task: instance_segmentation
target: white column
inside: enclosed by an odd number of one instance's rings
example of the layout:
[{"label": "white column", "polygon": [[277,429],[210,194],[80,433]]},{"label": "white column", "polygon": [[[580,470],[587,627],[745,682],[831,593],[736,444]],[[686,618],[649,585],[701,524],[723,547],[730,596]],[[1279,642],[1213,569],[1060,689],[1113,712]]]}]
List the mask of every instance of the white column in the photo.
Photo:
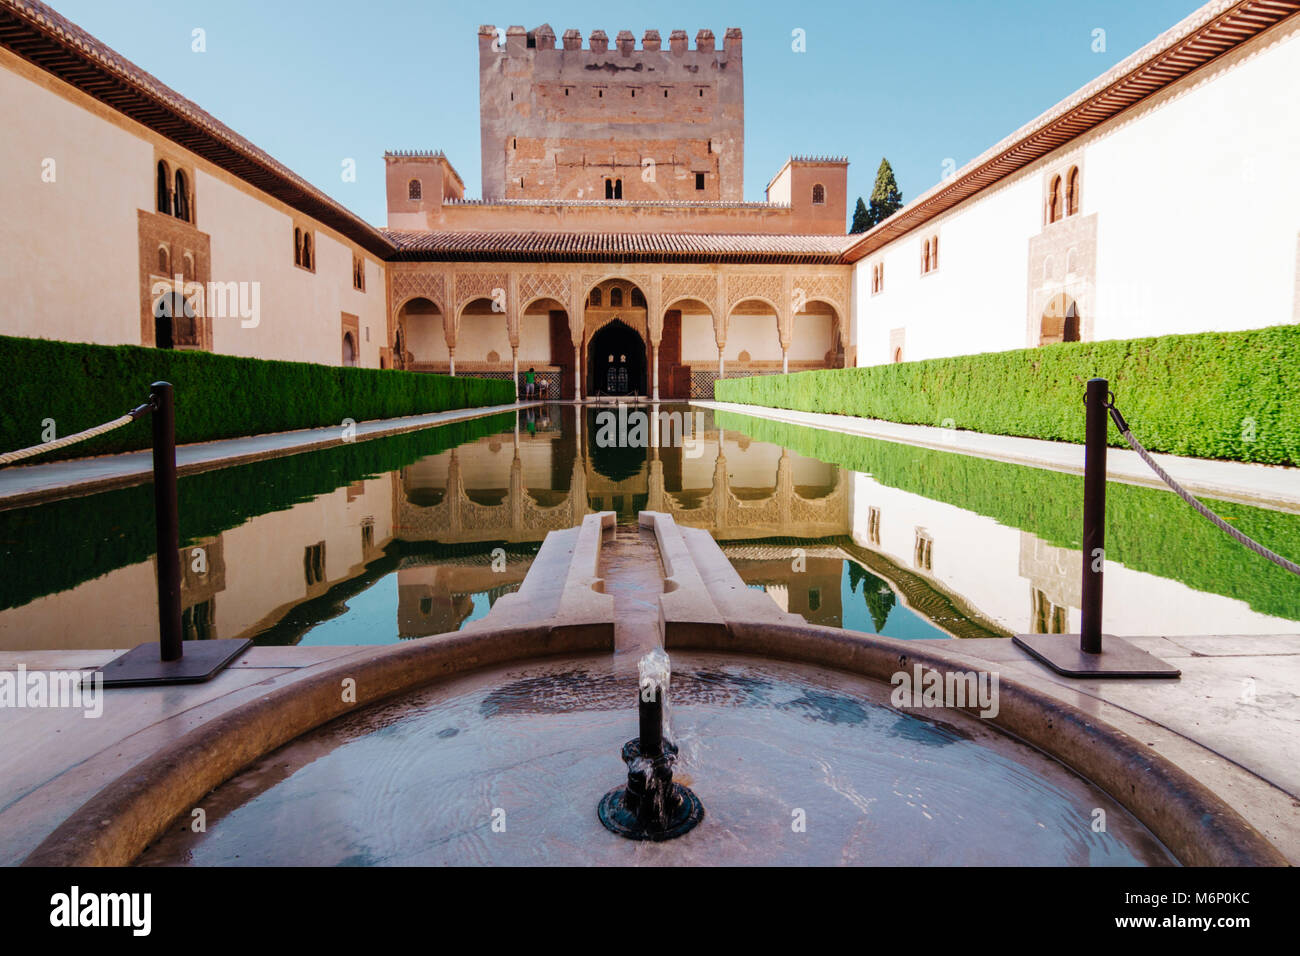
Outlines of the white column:
[{"label": "white column", "polygon": [[516,393],[516,401],[519,401],[519,377],[518,354],[518,350],[517,346],[512,346],[512,379]]},{"label": "white column", "polygon": [[581,401],[581,364],[575,356],[574,385],[575,401]]},{"label": "white column", "polygon": [[452,349],[449,349],[449,374],[454,377],[456,373],[455,370],[455,351],[453,347]]},{"label": "white column", "polygon": [[659,374],[659,344],[652,344],[652,400],[657,403],[660,399]]},{"label": "white column", "polygon": [[721,379],[724,377],[724,348],[719,346],[718,371],[718,378]]},{"label": "white column", "polygon": [[783,349],[782,369],[783,373],[788,373],[788,350],[784,348]]}]

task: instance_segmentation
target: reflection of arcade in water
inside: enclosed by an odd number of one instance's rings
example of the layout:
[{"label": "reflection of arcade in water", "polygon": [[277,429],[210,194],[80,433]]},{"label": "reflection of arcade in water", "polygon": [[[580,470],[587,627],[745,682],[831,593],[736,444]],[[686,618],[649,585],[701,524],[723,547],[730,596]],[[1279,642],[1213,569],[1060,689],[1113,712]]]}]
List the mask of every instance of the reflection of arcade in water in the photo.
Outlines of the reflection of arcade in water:
[{"label": "reflection of arcade in water", "polygon": [[401,470],[395,492],[394,533],[407,540],[541,542],[548,531],[575,526],[590,511],[613,510],[627,523],[642,509],[670,513],[681,524],[708,529],[719,541],[791,536],[818,538],[850,534],[851,484],[841,469],[744,436],[711,429],[707,414],[695,419],[689,406],[634,406],[625,413],[632,416],[658,408],[665,416],[657,429],[626,430],[632,441],[603,445],[602,415],[616,415],[615,410],[564,405],[521,412],[515,434],[495,436],[425,459]]}]

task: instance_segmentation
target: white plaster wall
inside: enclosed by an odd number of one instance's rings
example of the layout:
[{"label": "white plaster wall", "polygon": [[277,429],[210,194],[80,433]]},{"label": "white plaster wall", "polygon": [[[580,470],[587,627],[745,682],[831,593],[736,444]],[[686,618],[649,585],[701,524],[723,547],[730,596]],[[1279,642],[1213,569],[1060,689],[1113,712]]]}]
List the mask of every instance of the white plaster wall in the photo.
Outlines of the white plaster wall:
[{"label": "white plaster wall", "polygon": [[[883,364],[892,360],[889,345],[891,329],[906,328],[904,359],[910,360],[1024,347],[1029,237],[1038,232],[1041,215],[1039,176],[1035,174],[1017,177],[998,186],[978,200],[963,205],[857,263],[855,270],[855,318],[859,365]],[[921,275],[921,243],[937,232],[940,237],[940,269]],[[884,259],[884,291],[871,295],[871,268]]]},{"label": "white plaster wall", "polygon": [[462,315],[456,341],[456,356],[458,360],[482,362],[487,360],[488,352],[497,351],[500,361],[509,362],[511,354],[510,344],[505,313],[489,315]]},{"label": "white plaster wall", "polygon": [[[551,360],[549,315],[534,315],[526,314],[521,317],[520,326],[520,336],[519,359],[521,364],[530,363],[539,365],[550,364]],[[503,360],[509,360],[508,350],[503,356]]]},{"label": "white plaster wall", "polygon": [[1247,52],[1229,57],[1230,68],[1210,69],[1203,80],[1180,84],[1175,95],[1162,94],[1156,108],[1145,110],[1133,121],[1115,123],[1087,149],[1082,214],[1098,211],[1097,338],[1120,338],[1181,332],[1242,329],[1293,322],[1295,314],[1297,239],[1300,234],[1300,115],[1295,102],[1300,80],[1300,24],[1266,43],[1252,41]]},{"label": "white plaster wall", "polygon": [[254,196],[225,178],[200,169],[196,171],[196,226],[211,236],[212,281],[260,283],[261,315],[257,327],[244,328],[239,318],[213,318],[213,351],[244,356],[341,364],[342,313],[359,316],[361,365],[378,368],[379,351],[386,337],[384,278],[380,264],[367,258],[366,292],[355,290],[352,284],[352,258],[355,247],[322,228],[314,228],[315,272],[294,265],[294,222],[315,226],[313,222]]},{"label": "white plaster wall", "polygon": [[[155,145],[162,138],[0,50],[0,209],[0,333],[110,344],[141,344],[138,210],[154,211]],[[210,236],[212,281],[259,282],[261,314],[256,328],[244,328],[236,317],[213,319],[213,351],[246,356],[341,364],[343,313],[359,316],[359,364],[377,368],[386,333],[383,264],[366,254],[366,293],[352,289],[352,244],[303,216],[296,220],[315,229],[317,268],[314,274],[293,266],[293,215],[286,208],[168,141],[164,149],[194,167],[195,226]],[[55,160],[56,181],[42,182],[43,160]]]},{"label": "white plaster wall", "polygon": [[[1293,322],[1297,313],[1297,243],[1300,233],[1300,114],[1293,101],[1300,72],[1300,23],[1277,29],[1165,91],[1149,102],[1090,133],[855,264],[853,332],[860,366],[889,362],[891,329],[905,329],[904,360],[1023,348],[1028,317],[1028,242],[1042,231],[1043,174],[1070,153],[1082,160],[1081,216],[1098,215],[1094,339],[1260,327]],[[921,243],[937,232],[940,238],[940,269],[921,276]],[[884,291],[871,294],[871,268],[884,261]]]},{"label": "white plaster wall", "polygon": [[681,344],[683,364],[702,364],[708,362],[716,364],[718,354],[713,320],[710,314],[688,313],[683,312],[681,319]]},{"label": "white plaster wall", "polygon": [[793,316],[792,337],[789,359],[793,361],[815,360],[821,362],[832,346],[832,316],[825,314],[810,314],[800,313]]},{"label": "white plaster wall", "polygon": [[406,330],[407,340],[403,347],[414,355],[414,360],[418,362],[427,362],[446,361],[449,356],[444,329],[444,321],[441,314],[422,314],[408,316],[406,320]]},{"label": "white plaster wall", "polygon": [[[727,361],[737,361],[741,351],[748,351],[752,361],[779,361],[782,357],[776,315],[740,315],[734,314],[729,318],[726,347],[723,354]],[[713,352],[716,359],[716,341]]]},{"label": "white plaster wall", "polygon": [[[154,166],[153,145],[49,89],[59,82],[38,72],[6,51],[0,50],[0,235],[0,334],[111,344],[140,344],[139,267],[137,209],[153,210]],[[56,181],[42,182],[43,160],[54,160]]]}]

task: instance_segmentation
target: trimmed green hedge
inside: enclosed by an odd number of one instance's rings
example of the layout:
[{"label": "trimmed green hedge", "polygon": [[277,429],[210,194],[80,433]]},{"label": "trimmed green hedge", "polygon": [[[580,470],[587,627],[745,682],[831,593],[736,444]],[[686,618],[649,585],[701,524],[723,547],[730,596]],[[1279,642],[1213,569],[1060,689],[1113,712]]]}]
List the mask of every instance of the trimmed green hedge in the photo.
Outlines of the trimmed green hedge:
[{"label": "trimmed green hedge", "polygon": [[[871,476],[876,482],[995,519],[997,523],[1029,532],[1051,545],[1077,550],[1082,544],[1082,476],[779,422],[720,411],[713,416],[718,429],[735,430],[813,458]],[[1110,481],[1107,486],[1106,557],[1126,567],[1184,583],[1194,589],[1244,601],[1257,612],[1300,622],[1300,584],[1293,575],[1236,543],[1171,492]],[[1214,499],[1210,507],[1243,532],[1290,559],[1300,554],[1300,515]]]},{"label": "trimmed green hedge", "polygon": [[[513,403],[515,396],[511,381],[254,359],[205,352],[164,350],[134,346],[108,346],[0,336],[0,377],[5,397],[0,406],[0,451],[11,451],[41,443],[44,420],[53,418],[59,438],[114,419],[147,400],[150,383],[161,380],[174,384],[176,400],[176,437],[179,444],[338,424],[348,417],[357,422],[463,408]],[[148,416],[124,427],[53,453],[35,458],[33,462],[121,452],[151,447]]]},{"label": "trimmed green hedge", "polygon": [[[717,400],[813,412],[851,415],[914,424],[943,425],[988,433],[1080,442],[1084,439],[1083,393],[1088,378],[1106,378],[1135,437],[1151,450],[1189,456],[1292,465],[1300,465],[1300,326],[1278,326],[1241,332],[1209,333],[1087,343],[1062,343],[1039,348],[961,356],[899,364],[722,380],[714,385]],[[1112,427],[1111,444],[1126,444]]]}]

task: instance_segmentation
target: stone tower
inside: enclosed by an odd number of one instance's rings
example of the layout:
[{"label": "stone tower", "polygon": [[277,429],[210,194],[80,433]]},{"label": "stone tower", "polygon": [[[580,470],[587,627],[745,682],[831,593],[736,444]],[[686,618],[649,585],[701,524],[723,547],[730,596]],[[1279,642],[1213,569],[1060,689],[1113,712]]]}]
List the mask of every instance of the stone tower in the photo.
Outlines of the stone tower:
[{"label": "stone tower", "polygon": [[699,30],[692,50],[685,31],[674,29],[664,50],[658,31],[645,31],[639,50],[630,31],[618,32],[612,48],[605,32],[593,31],[586,48],[578,30],[567,30],[558,46],[555,32],[546,24],[532,31],[514,25],[503,31],[487,24],[479,29],[482,180],[484,199],[691,201],[743,200],[744,99],[740,29],[727,29],[720,50],[711,31]]}]

